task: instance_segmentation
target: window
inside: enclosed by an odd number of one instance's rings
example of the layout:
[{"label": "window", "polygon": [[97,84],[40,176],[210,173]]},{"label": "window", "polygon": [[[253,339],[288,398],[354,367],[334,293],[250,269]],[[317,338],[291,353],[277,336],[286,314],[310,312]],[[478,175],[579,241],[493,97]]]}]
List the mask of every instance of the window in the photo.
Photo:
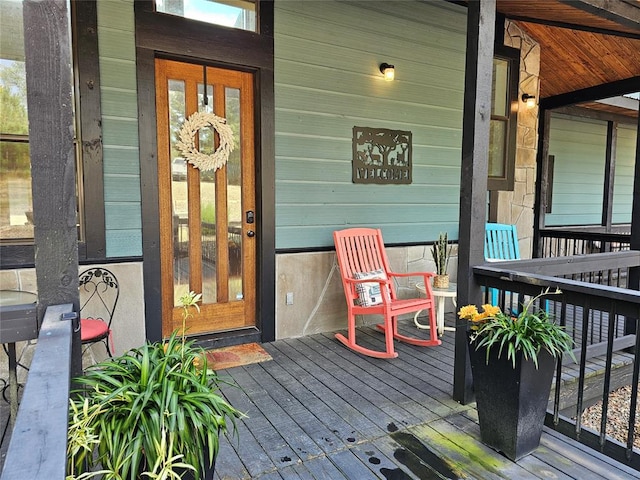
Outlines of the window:
[{"label": "window", "polygon": [[488,190],[513,190],[514,181],[517,123],[519,60],[519,50],[502,46],[496,46],[493,65],[492,106],[490,126],[490,140],[488,178]]},{"label": "window", "polygon": [[156,10],[161,13],[165,13],[182,17],[201,21],[212,24],[256,32],[256,5],[253,1],[245,0],[155,0]]},{"label": "window", "polygon": [[[23,15],[22,0],[0,0],[0,268],[10,268],[28,266],[34,264],[34,236],[31,168],[26,75],[25,64]],[[88,129],[89,122],[84,122],[82,128],[94,155],[87,162],[88,168],[83,164],[81,152],[77,151],[77,206],[82,215],[78,215],[79,255],[85,259],[104,259],[104,225],[98,222],[104,219],[104,204],[102,196],[102,153],[96,154],[94,138],[100,138],[102,132]],[[92,89],[85,78],[99,78],[96,30],[95,2],[72,2],[72,19],[76,10],[84,10],[81,16],[86,24],[79,32],[87,32],[88,39],[74,32],[74,43],[81,42],[85,51],[84,62],[75,63],[77,85],[85,89],[85,103],[92,115],[86,115],[99,125],[100,111],[99,89]],[[90,182],[87,197],[83,189],[87,182],[87,176]],[[92,20],[86,13],[92,6],[94,11]],[[96,68],[92,70],[86,63],[96,64]],[[94,50],[88,50],[92,45],[91,41],[96,44]],[[94,102],[93,106],[88,104],[90,98]],[[78,103],[75,112],[81,112]],[[90,55],[87,51],[96,52]]]},{"label": "window", "polygon": [[1,1],[0,6],[0,109],[1,113],[0,118],[0,243],[32,243],[34,234],[33,224],[27,107],[26,82],[23,37],[22,3]]}]

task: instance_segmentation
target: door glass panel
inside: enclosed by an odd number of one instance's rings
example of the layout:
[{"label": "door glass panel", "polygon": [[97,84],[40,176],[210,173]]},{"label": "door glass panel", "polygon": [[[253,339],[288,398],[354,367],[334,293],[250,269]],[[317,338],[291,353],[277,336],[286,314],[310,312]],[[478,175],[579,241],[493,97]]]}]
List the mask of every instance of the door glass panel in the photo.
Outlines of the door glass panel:
[{"label": "door glass panel", "polygon": [[172,179],[171,186],[173,239],[174,265],[174,306],[178,306],[180,297],[189,291],[189,260],[188,255],[189,237],[187,189],[187,164],[185,159],[179,155],[179,151],[176,147],[179,131],[185,119],[185,81],[173,80],[168,80],[169,114],[169,135]]},{"label": "door glass panel", "polygon": [[[200,204],[202,232],[201,236],[202,246],[202,264],[203,286],[202,290],[203,298],[203,303],[217,303],[216,234],[216,196],[215,171],[209,170],[207,171],[199,171],[200,177]],[[204,95],[203,84],[198,84],[198,111],[213,113],[214,97],[214,90],[213,85],[207,85],[206,96]],[[199,151],[209,155],[215,151],[214,138],[214,133],[211,127],[200,128],[198,136]]]},{"label": "door glass panel", "polygon": [[[242,221],[241,168],[240,105],[240,90],[233,88],[225,88],[225,99],[227,124],[232,128],[235,146],[229,157],[226,167],[227,176],[228,222],[229,274],[229,301],[243,300],[242,263]],[[254,229],[254,224],[248,227]]]}]

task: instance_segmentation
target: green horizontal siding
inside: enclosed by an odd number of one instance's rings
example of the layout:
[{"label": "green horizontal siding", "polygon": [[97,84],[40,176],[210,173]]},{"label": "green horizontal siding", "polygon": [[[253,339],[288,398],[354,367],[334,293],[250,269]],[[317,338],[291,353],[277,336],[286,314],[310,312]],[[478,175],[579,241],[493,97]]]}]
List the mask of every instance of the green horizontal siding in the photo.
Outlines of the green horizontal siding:
[{"label": "green horizontal siding", "polygon": [[97,21],[99,29],[108,28],[112,29],[116,28],[122,31],[134,32],[133,0],[110,0],[108,1],[97,1],[98,7],[98,17]]},{"label": "green horizontal siding", "polygon": [[[382,228],[386,242],[413,243],[434,240],[440,231],[447,231],[457,239],[466,27],[466,9],[445,2],[275,2],[276,207],[276,248],[307,248],[333,245],[332,231],[350,226],[361,225]],[[364,185],[351,183],[353,126],[412,131],[413,184],[409,185]],[[385,83],[379,71],[379,63],[393,63],[396,68],[396,81]]]},{"label": "green horizontal siding", "polygon": [[552,212],[545,217],[545,225],[550,226],[569,225],[600,224],[602,216],[603,179],[605,164],[607,123],[603,121],[590,120],[559,115],[552,115],[550,127],[549,154],[555,156],[552,208]]},{"label": "green horizontal siding", "polygon": [[[133,26],[124,25],[120,19],[117,23],[110,25],[99,25],[101,42],[100,55],[106,59],[110,59],[111,61],[122,60],[135,61],[136,57],[135,50],[135,44],[132,43],[129,35],[123,35],[123,32],[133,33]],[[125,11],[129,7],[122,5],[120,10]],[[133,14],[125,20],[133,19]],[[104,9],[100,12],[104,14]]]},{"label": "green horizontal siding", "polygon": [[133,2],[132,0],[98,1],[98,31],[101,78],[101,102],[102,116],[106,239],[107,257],[139,256],[142,252],[141,230],[140,171],[138,145],[138,125]]},{"label": "green horizontal siding", "polygon": [[106,247],[110,257],[142,256],[142,233],[140,228],[125,230],[121,229],[113,230],[107,230],[106,235]]},{"label": "green horizontal siding", "polygon": [[126,175],[119,174],[115,175],[105,175],[105,201],[108,203],[112,202],[117,203],[127,202],[136,203],[140,203],[140,180],[139,175]]},{"label": "green horizontal siding", "polygon": [[138,142],[137,119],[118,117],[108,117],[103,115],[102,119],[103,135],[103,141],[105,146],[122,146],[137,147],[139,143]]},{"label": "green horizontal siding", "polygon": [[111,213],[108,217],[107,229],[116,230],[122,230],[141,229],[141,219],[135,204],[131,203],[121,202],[119,203],[111,203]]},{"label": "green horizontal siding", "polygon": [[633,198],[633,186],[637,131],[635,127],[624,125],[619,125],[617,132],[617,141],[614,192],[613,207],[613,215],[612,219],[613,223],[631,223],[631,217]]},{"label": "green horizontal siding", "polygon": [[118,117],[125,117],[133,120],[137,114],[137,98],[135,90],[117,90],[107,87],[103,87],[103,99],[101,104],[102,110],[102,114],[105,116]]},{"label": "green horizontal siding", "polygon": [[103,166],[105,175],[114,174],[118,174],[139,175],[140,171],[139,164],[139,151],[137,146],[132,146],[112,145],[103,147],[104,159]]}]

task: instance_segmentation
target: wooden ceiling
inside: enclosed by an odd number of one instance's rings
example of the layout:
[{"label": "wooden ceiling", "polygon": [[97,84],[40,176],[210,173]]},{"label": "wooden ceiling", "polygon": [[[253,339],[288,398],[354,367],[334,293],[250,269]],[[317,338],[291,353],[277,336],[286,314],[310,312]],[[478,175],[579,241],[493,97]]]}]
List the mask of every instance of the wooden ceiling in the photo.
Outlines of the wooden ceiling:
[{"label": "wooden ceiling", "polygon": [[540,96],[543,98],[629,78],[640,76],[640,40],[624,37],[548,26],[534,23],[517,22],[527,33],[540,44]]},{"label": "wooden ceiling", "polygon": [[640,76],[640,0],[540,0],[532,1],[510,0],[497,0],[497,10],[507,18],[516,21],[524,31],[540,44],[540,97],[544,98]]}]

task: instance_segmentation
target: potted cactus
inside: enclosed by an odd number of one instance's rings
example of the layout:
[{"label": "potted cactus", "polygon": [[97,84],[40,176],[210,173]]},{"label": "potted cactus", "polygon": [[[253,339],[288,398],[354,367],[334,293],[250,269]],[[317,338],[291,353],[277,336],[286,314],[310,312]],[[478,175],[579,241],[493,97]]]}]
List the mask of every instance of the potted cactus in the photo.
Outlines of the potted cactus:
[{"label": "potted cactus", "polygon": [[448,241],[448,234],[445,232],[441,232],[437,241],[432,245],[432,256],[435,263],[436,271],[436,276],[434,277],[433,284],[435,288],[449,288],[449,283],[448,266],[452,248]]}]

